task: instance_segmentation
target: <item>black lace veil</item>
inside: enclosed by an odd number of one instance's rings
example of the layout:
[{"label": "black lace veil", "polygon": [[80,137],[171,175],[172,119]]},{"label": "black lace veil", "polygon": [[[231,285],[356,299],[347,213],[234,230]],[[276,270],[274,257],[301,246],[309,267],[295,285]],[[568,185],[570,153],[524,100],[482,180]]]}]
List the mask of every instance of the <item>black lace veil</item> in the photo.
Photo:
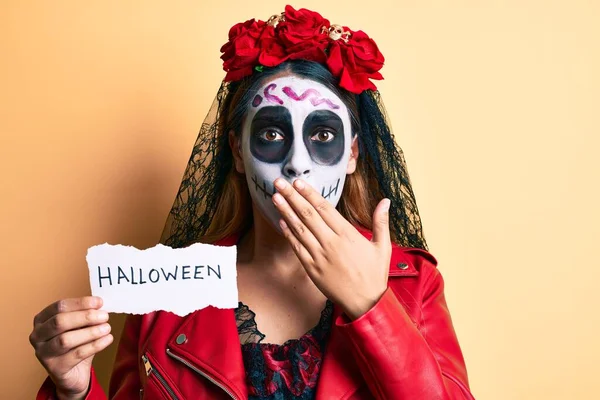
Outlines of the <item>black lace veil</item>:
[{"label": "black lace veil", "polygon": [[200,129],[174,202],[167,218],[161,238],[161,243],[176,248],[185,247],[200,240],[206,232],[210,224],[220,198],[220,194],[226,178],[232,166],[231,151],[226,140],[227,135],[219,131],[219,122],[228,92],[229,83],[223,81]]}]

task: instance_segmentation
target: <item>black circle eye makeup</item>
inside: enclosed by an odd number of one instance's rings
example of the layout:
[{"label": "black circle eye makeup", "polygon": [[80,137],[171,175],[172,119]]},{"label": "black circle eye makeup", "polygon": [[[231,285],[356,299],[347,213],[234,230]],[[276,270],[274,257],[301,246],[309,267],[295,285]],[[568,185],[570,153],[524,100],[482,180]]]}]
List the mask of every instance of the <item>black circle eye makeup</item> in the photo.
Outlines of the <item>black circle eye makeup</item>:
[{"label": "black circle eye makeup", "polygon": [[259,109],[253,118],[250,129],[250,153],[257,159],[263,162],[270,163],[282,163],[285,159],[292,145],[293,137],[292,117],[288,109],[280,106],[269,106]]},{"label": "black circle eye makeup", "polygon": [[303,125],[303,136],[305,144],[313,161],[318,164],[323,165],[334,165],[340,162],[344,154],[345,133],[342,120],[338,114],[328,110],[318,110],[309,114],[306,118]]}]

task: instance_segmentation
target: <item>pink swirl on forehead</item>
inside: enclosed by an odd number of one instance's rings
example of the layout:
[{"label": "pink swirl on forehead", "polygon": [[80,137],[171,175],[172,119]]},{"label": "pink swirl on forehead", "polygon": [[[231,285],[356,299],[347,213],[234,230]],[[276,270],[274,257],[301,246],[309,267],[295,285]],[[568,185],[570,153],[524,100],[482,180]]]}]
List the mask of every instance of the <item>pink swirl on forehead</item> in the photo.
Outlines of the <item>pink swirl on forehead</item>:
[{"label": "pink swirl on forehead", "polygon": [[283,104],[283,100],[277,96],[270,93],[271,90],[275,89],[278,86],[274,83],[270,83],[264,90],[264,95],[267,100],[268,101],[275,102],[279,104]]},{"label": "pink swirl on forehead", "polygon": [[282,90],[287,96],[296,101],[302,101],[312,95],[312,96],[309,100],[313,106],[317,106],[324,103],[331,109],[339,109],[340,107],[339,105],[335,104],[330,100],[320,96],[322,95],[315,89],[313,88],[307,90],[299,96],[297,94],[291,87],[287,86],[282,89]]}]

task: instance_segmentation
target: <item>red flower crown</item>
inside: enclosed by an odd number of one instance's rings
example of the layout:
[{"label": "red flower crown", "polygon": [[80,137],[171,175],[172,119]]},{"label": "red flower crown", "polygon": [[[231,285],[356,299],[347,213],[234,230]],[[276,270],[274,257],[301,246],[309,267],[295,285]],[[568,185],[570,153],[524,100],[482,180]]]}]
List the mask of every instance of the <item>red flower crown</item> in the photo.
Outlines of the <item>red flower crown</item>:
[{"label": "red flower crown", "polygon": [[302,59],[318,62],[327,66],[329,70],[339,81],[339,86],[353,93],[358,94],[367,89],[376,90],[376,86],[369,79],[380,80],[384,78],[379,71],[383,66],[384,58],[374,41],[361,31],[353,31],[344,26],[334,25],[317,13],[306,9],[296,10],[287,4],[284,13],[273,16],[267,21],[251,19],[245,22],[234,25],[229,32],[229,41],[221,47],[223,68],[227,72],[224,81],[236,81],[252,74],[254,70],[261,71],[263,67],[274,67],[287,60]]}]

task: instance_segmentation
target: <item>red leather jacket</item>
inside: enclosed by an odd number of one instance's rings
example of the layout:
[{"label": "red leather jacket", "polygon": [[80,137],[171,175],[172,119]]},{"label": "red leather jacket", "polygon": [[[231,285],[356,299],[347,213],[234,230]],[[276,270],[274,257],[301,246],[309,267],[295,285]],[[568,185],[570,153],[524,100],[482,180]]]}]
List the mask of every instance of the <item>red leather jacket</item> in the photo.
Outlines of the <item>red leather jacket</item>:
[{"label": "red leather jacket", "polygon": [[[388,289],[379,301],[366,313],[354,321],[349,321],[338,307],[334,306],[334,320],[320,372],[316,395],[317,400],[344,399],[474,399],[470,392],[463,357],[452,324],[444,296],[444,285],[434,257],[424,250],[394,247],[390,265]],[[158,312],[142,315],[131,315],[127,318],[119,345],[109,391],[111,399],[247,399],[245,373],[233,309],[222,309],[207,307],[182,318],[167,312]],[[87,400],[103,400],[107,398],[92,371],[91,385]],[[53,399],[55,391],[51,380],[47,379],[38,393],[37,399]],[[222,245],[233,245],[237,241],[232,237],[218,243]],[[364,235],[370,239],[370,233],[365,231]]]}]

